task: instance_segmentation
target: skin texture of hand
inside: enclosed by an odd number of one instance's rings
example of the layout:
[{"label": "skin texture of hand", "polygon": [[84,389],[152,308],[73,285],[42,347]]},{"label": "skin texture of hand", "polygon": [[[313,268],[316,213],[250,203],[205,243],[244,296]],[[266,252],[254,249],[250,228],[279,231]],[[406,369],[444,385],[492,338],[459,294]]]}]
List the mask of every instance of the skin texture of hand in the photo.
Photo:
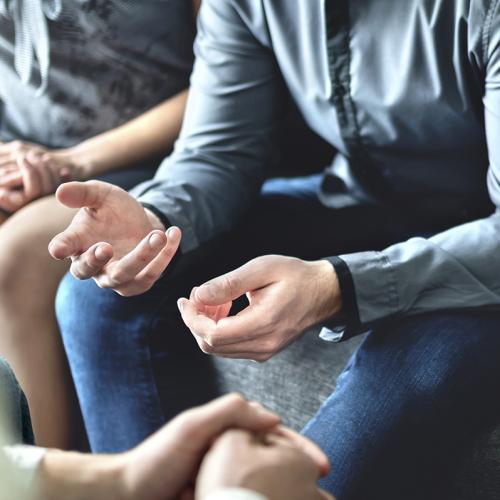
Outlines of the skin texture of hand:
[{"label": "skin texture of hand", "polygon": [[[183,320],[193,334],[203,352],[223,357],[266,361],[289,344],[308,328],[338,314],[342,306],[341,296],[338,280],[333,267],[328,261],[307,262],[294,258],[270,255],[254,259],[238,269],[215,279],[193,290],[189,299],[180,298],[178,304]],[[249,306],[234,316],[228,316],[234,300],[246,294]]]},{"label": "skin texture of hand", "polygon": [[70,155],[69,150],[51,150],[35,144],[19,141],[15,141],[7,143],[0,142],[0,208],[8,212],[15,212],[30,202],[43,196],[54,193],[60,184],[67,181],[79,179],[81,175],[81,169]]},{"label": "skin texture of hand", "polygon": [[[164,500],[172,498],[193,498],[194,485],[201,461],[211,446],[215,439],[230,429],[241,429],[249,432],[261,434],[274,430],[279,422],[279,417],[257,404],[247,402],[240,395],[230,394],[203,406],[187,411],[176,418],[137,448],[123,456],[125,471],[124,475],[127,494],[127,498],[147,498],[153,500]],[[315,469],[328,467],[327,459],[322,452],[310,444],[308,450],[311,456],[309,462],[315,461],[321,463]]]},{"label": "skin texture of hand", "polygon": [[312,443],[290,431],[286,431],[282,435],[268,434],[262,437],[239,429],[227,432],[218,439],[202,462],[196,485],[196,500],[201,500],[209,494],[222,488],[245,488],[261,494],[270,500],[321,500],[334,499],[329,494],[317,488],[316,483],[320,476],[327,473],[326,469],[320,470],[311,457],[311,452],[322,455],[321,451]]},{"label": "skin texture of hand", "polygon": [[[133,450],[122,454],[102,456],[54,451],[49,451],[43,460],[37,478],[42,498],[53,500],[75,500],[85,498],[97,500],[161,500],[194,498],[194,484],[201,461],[215,439],[231,428],[240,429],[260,434],[270,432],[291,432],[286,430],[276,430],[280,420],[278,416],[236,394],[230,394],[203,406],[184,412]],[[327,467],[326,457],[313,445],[305,443],[312,460],[318,462],[318,469]]]},{"label": "skin texture of hand", "polygon": [[56,194],[58,200],[64,205],[71,208],[80,208],[69,227],[53,239],[49,246],[49,252],[56,259],[72,258],[71,273],[78,279],[86,279],[93,278],[100,287],[113,289],[122,296],[140,295],[150,289],[171,261],[179,246],[181,238],[180,228],[170,227],[167,232],[155,216],[143,208],[139,202],[125,191],[113,185],[98,181],[89,181],[84,183],[72,182],[60,186]]}]

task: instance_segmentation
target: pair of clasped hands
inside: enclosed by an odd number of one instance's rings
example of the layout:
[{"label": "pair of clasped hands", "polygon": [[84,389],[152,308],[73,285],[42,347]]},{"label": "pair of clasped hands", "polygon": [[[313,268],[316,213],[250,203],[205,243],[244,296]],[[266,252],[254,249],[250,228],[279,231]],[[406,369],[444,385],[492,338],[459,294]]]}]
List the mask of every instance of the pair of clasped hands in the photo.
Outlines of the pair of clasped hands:
[{"label": "pair of clasped hands", "polygon": [[36,144],[20,141],[0,142],[0,209],[8,213],[13,213],[42,196],[54,193],[58,186],[65,182],[82,177],[83,167],[74,162],[68,150],[50,150]]},{"label": "pair of clasped hands", "polygon": [[[289,257],[270,255],[254,259],[237,269],[193,289],[189,298],[180,298],[177,303],[183,319],[203,352],[222,357],[266,361],[290,343],[309,327],[337,314],[341,306],[339,286],[334,269],[328,261],[308,262]],[[71,272],[78,279],[94,279],[98,286],[112,289],[122,296],[139,295],[149,290],[162,274],[178,250],[182,236],[179,227],[165,228],[157,217],[124,190],[100,181],[70,182],[59,186],[56,195],[59,201],[67,207],[79,209],[69,227],[53,239],[49,246],[50,254],[57,259],[72,258]],[[236,315],[229,315],[233,301],[243,295],[247,296],[249,305]]]}]

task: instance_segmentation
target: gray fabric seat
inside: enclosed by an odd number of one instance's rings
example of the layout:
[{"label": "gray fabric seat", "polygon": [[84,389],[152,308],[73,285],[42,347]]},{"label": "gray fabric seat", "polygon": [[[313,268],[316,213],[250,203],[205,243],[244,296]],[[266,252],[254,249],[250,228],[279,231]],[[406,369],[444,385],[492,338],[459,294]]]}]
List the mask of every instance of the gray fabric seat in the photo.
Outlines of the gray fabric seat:
[{"label": "gray fabric seat", "polygon": [[[221,392],[238,391],[250,399],[258,400],[281,415],[285,423],[295,429],[300,430],[335,388],[335,380],[347,362],[350,356],[362,341],[364,337],[357,337],[346,342],[338,344],[330,344],[320,340],[316,331],[310,331],[276,357],[263,364],[240,360],[214,359],[217,387]],[[464,457],[454,483],[449,485],[449,490],[438,497],[444,500],[498,500],[500,496],[500,422],[498,428],[480,437],[469,455]]]}]

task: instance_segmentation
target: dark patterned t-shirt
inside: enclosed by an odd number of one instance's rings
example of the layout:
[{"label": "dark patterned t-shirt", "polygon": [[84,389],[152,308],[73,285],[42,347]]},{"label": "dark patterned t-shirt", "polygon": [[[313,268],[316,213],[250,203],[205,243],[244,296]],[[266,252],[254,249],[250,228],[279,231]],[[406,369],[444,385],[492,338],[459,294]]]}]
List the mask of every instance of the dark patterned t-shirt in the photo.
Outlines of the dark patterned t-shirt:
[{"label": "dark patterned t-shirt", "polygon": [[[68,147],[90,137],[120,125],[187,87],[193,61],[192,45],[195,33],[192,3],[188,0],[0,0],[0,139],[6,141],[17,139],[29,140],[51,147]],[[51,63],[44,63],[48,54]]]}]

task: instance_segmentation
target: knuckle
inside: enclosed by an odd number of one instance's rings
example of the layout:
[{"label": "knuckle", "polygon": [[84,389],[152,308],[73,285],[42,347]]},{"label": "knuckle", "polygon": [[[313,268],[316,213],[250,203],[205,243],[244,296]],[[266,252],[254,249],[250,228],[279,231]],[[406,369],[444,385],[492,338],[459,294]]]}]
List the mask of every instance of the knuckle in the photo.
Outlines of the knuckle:
[{"label": "knuckle", "polygon": [[121,270],[113,270],[108,273],[109,281],[115,286],[122,284],[126,281],[126,277],[124,272]]},{"label": "knuckle", "polygon": [[146,247],[141,248],[139,252],[137,254],[137,259],[140,263],[144,264],[150,261],[151,260],[151,256],[154,255],[154,251],[149,245]]},{"label": "knuckle", "polygon": [[86,278],[86,276],[82,269],[80,265],[72,265],[71,268],[71,273],[75,279],[76,278],[78,280],[85,280]]},{"label": "knuckle", "polygon": [[198,343],[201,350],[206,354],[214,354],[214,348],[207,343],[206,341],[202,340],[201,339]]},{"label": "knuckle", "polygon": [[228,274],[223,277],[223,284],[224,288],[225,288],[231,292],[235,292],[240,289],[241,281],[239,277],[234,274]]},{"label": "knuckle", "polygon": [[233,412],[241,411],[247,408],[248,404],[246,400],[242,394],[238,393],[232,393],[226,396],[227,400],[226,403],[229,409],[230,408]]},{"label": "knuckle", "polygon": [[256,361],[260,363],[262,363],[266,362],[270,360],[272,356],[270,353],[261,353],[263,354],[259,354],[254,357],[254,361]]},{"label": "knuckle", "polygon": [[147,271],[143,276],[141,280],[142,283],[146,284],[150,288],[156,281],[158,277],[155,271]]},{"label": "knuckle", "polygon": [[279,340],[273,338],[266,341],[263,346],[264,352],[266,354],[270,354],[278,350],[280,346],[280,344]]},{"label": "knuckle", "polygon": [[197,432],[198,426],[198,420],[197,416],[196,409],[190,409],[179,416],[177,422],[176,421],[177,432],[182,435],[191,436]]}]

